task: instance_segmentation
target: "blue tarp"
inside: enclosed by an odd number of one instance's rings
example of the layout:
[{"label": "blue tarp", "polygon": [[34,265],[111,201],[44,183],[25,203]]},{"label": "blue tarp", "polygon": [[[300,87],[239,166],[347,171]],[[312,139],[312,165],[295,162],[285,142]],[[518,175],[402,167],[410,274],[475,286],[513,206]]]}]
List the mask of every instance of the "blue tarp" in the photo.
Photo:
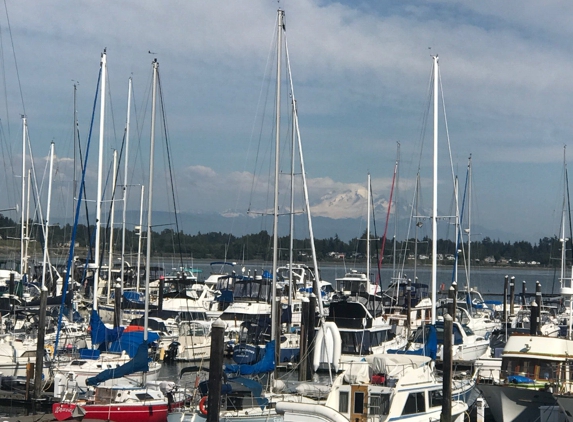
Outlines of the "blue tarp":
[{"label": "blue tarp", "polygon": [[425,342],[424,347],[416,350],[388,350],[388,353],[392,354],[421,355],[430,357],[433,360],[435,360],[437,355],[437,333],[435,325],[427,325],[428,331],[426,343]]},{"label": "blue tarp", "polygon": [[121,377],[138,372],[149,372],[148,355],[148,345],[142,342],[139,346],[135,355],[130,361],[116,368],[104,370],[94,377],[86,378],[86,385],[90,386],[94,386],[111,379],[121,378]]},{"label": "blue tarp", "polygon": [[512,375],[507,377],[507,379],[509,383],[519,384],[524,383],[534,383],[534,380],[531,379],[527,377],[518,375]]},{"label": "blue tarp", "polygon": [[[144,333],[143,331],[128,331],[130,332],[125,332],[116,340],[111,343],[108,347],[108,351],[113,352],[120,353],[124,350],[132,359],[138,353],[140,345],[144,343],[143,337]],[[148,344],[158,341],[159,337],[158,333],[152,332],[148,332]]]},{"label": "blue tarp", "polygon": [[97,311],[98,310],[93,310],[91,314],[90,324],[91,334],[91,340],[93,345],[98,344],[105,343],[117,340],[121,335],[124,329],[123,327],[120,327],[112,329],[107,328],[101,320]]},{"label": "blue tarp", "polygon": [[254,364],[250,365],[245,364],[241,365],[231,364],[233,365],[224,365],[224,372],[229,374],[248,375],[259,374],[273,371],[275,368],[275,339],[266,344],[265,349],[265,354],[263,358],[258,362]]}]

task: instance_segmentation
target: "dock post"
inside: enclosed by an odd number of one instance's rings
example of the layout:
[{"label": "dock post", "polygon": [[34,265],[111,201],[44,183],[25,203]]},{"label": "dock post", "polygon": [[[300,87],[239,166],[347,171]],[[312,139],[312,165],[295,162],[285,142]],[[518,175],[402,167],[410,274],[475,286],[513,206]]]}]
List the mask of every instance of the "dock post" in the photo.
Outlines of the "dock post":
[{"label": "dock post", "polygon": [[513,275],[510,280],[510,285],[509,283],[510,289],[510,315],[513,316],[514,314],[514,305],[515,285],[515,278]]},{"label": "dock post", "polygon": [[504,323],[507,323],[508,321],[507,305],[508,285],[509,276],[507,274],[504,279],[504,283],[503,304],[503,319]]},{"label": "dock post", "polygon": [[538,307],[536,316],[537,318],[536,330],[535,335],[539,335],[540,333],[541,319],[542,304],[542,300],[541,285],[539,281],[536,281],[536,285],[535,302],[536,302]]},{"label": "dock post", "polygon": [[120,327],[121,323],[121,303],[122,299],[121,294],[121,285],[117,282],[114,287],[114,328],[116,328]]},{"label": "dock post", "polygon": [[447,306],[447,311],[450,316],[455,315],[455,307],[454,309],[455,303],[454,305],[455,297],[456,293],[454,285],[455,281],[450,287],[448,291]]},{"label": "dock post", "polygon": [[[48,291],[46,287],[42,285],[40,296],[39,320],[38,324],[37,347],[34,382],[34,398],[37,400],[41,398],[43,387],[43,369],[45,350],[45,342],[44,340],[46,328],[46,310]],[[53,346],[57,348],[57,345]]]},{"label": "dock post", "polygon": [[479,396],[476,401],[476,414],[477,418],[476,422],[485,422],[485,402],[483,398]]},{"label": "dock post", "polygon": [[[317,298],[317,297],[313,292],[309,296],[310,301],[309,308],[309,318],[307,330],[307,349],[314,350],[315,346],[316,327],[316,316],[317,300],[322,300]],[[308,360],[307,373],[311,375],[313,371],[312,364],[312,360],[309,358]],[[322,316],[319,317],[322,318]]]},{"label": "dock post", "polygon": [[406,306],[407,304],[406,325],[406,331],[407,337],[408,339],[410,335],[411,325],[411,308],[412,308],[411,304],[412,282],[410,278],[408,278],[406,290],[407,295]]},{"label": "dock post", "polygon": [[448,313],[444,317],[443,358],[443,391],[442,395],[443,397],[441,419],[440,417],[441,422],[452,422],[452,368],[453,352],[452,348],[453,344],[453,319]]},{"label": "dock post", "polygon": [[306,296],[301,299],[301,315],[300,338],[299,344],[300,346],[300,359],[299,372],[298,381],[308,381],[308,359],[307,352],[308,348],[307,343],[308,338],[307,335],[307,330],[312,329],[309,325],[309,319],[310,301]]},{"label": "dock post", "polygon": [[219,319],[212,323],[211,337],[210,360],[210,365],[208,385],[208,391],[207,405],[208,407],[207,422],[219,422],[219,416],[220,410],[223,369],[224,337],[225,323]]},{"label": "dock post", "polygon": [[526,286],[526,282],[527,281],[523,280],[522,285],[522,309],[525,309],[526,301],[526,293],[527,289]]}]

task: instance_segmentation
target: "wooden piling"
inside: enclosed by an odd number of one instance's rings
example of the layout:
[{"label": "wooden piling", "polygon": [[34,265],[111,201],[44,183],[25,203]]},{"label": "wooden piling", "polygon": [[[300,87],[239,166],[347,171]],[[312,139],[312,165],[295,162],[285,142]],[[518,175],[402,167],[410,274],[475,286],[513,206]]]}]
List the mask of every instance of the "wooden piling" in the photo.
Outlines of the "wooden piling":
[{"label": "wooden piling", "polygon": [[508,320],[507,307],[508,283],[509,277],[507,274],[504,279],[504,285],[503,304],[503,319],[506,324]]},{"label": "wooden piling", "polygon": [[512,317],[515,313],[514,310],[514,306],[515,286],[515,278],[513,275],[510,280],[510,285],[509,283],[510,289],[510,314]]},{"label": "wooden piling", "polygon": [[219,319],[212,323],[211,337],[210,360],[210,365],[208,385],[208,389],[207,408],[208,406],[207,422],[219,422],[219,414],[221,399],[221,394],[223,370],[224,337],[225,323]]},{"label": "wooden piling", "polygon": [[448,313],[444,317],[443,365],[443,397],[441,418],[440,422],[452,422],[452,371],[453,349],[452,351],[453,343],[453,319]]},{"label": "wooden piling", "polygon": [[121,285],[117,282],[114,287],[114,328],[116,328],[120,327],[121,323],[121,303],[122,299],[121,294]]}]

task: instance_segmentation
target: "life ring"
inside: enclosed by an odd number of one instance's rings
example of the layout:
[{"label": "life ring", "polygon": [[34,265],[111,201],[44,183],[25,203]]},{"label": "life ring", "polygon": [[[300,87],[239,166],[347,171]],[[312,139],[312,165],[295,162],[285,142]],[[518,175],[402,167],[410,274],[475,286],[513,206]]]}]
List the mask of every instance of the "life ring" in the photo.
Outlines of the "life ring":
[{"label": "life ring", "polygon": [[207,402],[208,397],[207,395],[202,397],[199,403],[199,409],[202,415],[206,416],[208,415],[208,411]]}]

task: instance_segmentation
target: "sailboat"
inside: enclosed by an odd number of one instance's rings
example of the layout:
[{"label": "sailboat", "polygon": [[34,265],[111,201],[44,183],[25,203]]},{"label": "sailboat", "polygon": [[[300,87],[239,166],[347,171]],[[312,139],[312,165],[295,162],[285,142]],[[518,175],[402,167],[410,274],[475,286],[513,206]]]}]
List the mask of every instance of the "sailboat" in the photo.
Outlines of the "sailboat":
[{"label": "sailboat", "polygon": [[[53,405],[52,412],[58,420],[77,418],[112,420],[116,422],[134,422],[144,420],[155,422],[165,422],[169,410],[182,404],[185,396],[174,391],[175,383],[166,383],[148,382],[146,378],[150,368],[149,363],[148,350],[150,338],[146,319],[143,332],[138,331],[130,333],[135,337],[143,337],[134,342],[138,345],[134,357],[122,365],[111,366],[84,381],[88,388],[83,388],[72,371],[66,380],[66,388],[62,401]],[[151,141],[148,210],[148,219],[146,289],[149,287],[151,242],[151,222],[155,125],[158,72],[158,62],[154,59],[153,66]],[[138,382],[134,379],[130,381],[125,377],[138,373],[142,374]],[[118,379],[121,380],[110,386],[103,383]],[[97,309],[93,311],[92,318],[98,319]],[[125,343],[126,334],[122,334],[121,339]],[[146,309],[149,304],[146,299]]]}]

